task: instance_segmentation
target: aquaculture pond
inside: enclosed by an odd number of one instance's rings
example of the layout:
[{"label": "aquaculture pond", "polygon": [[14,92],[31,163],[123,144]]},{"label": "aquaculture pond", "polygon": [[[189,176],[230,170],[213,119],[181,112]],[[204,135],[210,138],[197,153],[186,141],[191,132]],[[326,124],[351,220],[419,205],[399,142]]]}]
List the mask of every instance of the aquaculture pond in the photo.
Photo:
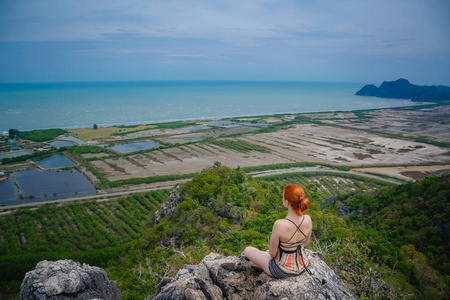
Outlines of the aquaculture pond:
[{"label": "aquaculture pond", "polygon": [[57,139],[59,141],[67,141],[72,142],[78,145],[86,145],[87,143],[83,140],[77,138],[69,135],[70,136],[62,136]]},{"label": "aquaculture pond", "polygon": [[41,158],[34,159],[33,161],[38,164],[42,167],[46,169],[50,169],[68,167],[76,165],[76,163],[71,160],[64,155],[62,154],[55,154],[53,155]]},{"label": "aquaculture pond", "polygon": [[138,141],[136,142],[126,143],[122,144],[118,144],[112,147],[107,148],[123,154],[124,154],[133,152],[155,148],[162,146],[160,143],[152,141]]},{"label": "aquaculture pond", "polygon": [[211,127],[205,126],[187,126],[189,127],[184,127],[176,129],[171,130],[171,132],[189,132],[208,129]]},{"label": "aquaculture pond", "polygon": [[20,171],[12,173],[7,180],[0,181],[0,205],[8,205],[62,198],[92,195],[96,194],[96,189],[86,177],[84,174],[75,169],[67,170],[54,170],[42,171],[38,169],[32,169],[30,170]]},{"label": "aquaculture pond", "polygon": [[240,123],[236,123],[243,126],[260,127],[266,127],[271,126],[271,124],[265,123],[261,123],[245,122],[238,122]]},{"label": "aquaculture pond", "polygon": [[225,120],[219,120],[217,121],[212,121],[203,123],[204,125],[213,126],[217,126],[217,127],[221,126],[236,125],[236,122]]},{"label": "aquaculture pond", "polygon": [[64,147],[68,147],[77,145],[79,145],[75,143],[70,141],[60,140],[56,140],[50,143],[50,145],[51,145],[59,149],[59,148]]},{"label": "aquaculture pond", "polygon": [[88,144],[84,141],[75,137],[71,136],[60,136],[55,140],[49,143],[51,145],[57,148],[74,146],[75,145],[84,145]]}]

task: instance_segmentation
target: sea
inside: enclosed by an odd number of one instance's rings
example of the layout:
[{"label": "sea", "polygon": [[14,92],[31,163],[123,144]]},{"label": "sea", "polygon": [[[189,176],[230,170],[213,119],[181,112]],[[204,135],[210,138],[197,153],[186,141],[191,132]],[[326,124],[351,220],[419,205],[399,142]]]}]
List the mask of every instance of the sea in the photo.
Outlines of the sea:
[{"label": "sea", "polygon": [[291,81],[128,81],[122,82],[23,83],[0,83],[0,132],[13,128],[23,131],[53,128],[77,128],[92,127],[94,123],[100,126],[144,124],[183,120],[204,120],[233,117],[332,111],[343,111],[408,106],[416,104],[408,100],[358,96],[354,94],[366,83],[295,82]]}]

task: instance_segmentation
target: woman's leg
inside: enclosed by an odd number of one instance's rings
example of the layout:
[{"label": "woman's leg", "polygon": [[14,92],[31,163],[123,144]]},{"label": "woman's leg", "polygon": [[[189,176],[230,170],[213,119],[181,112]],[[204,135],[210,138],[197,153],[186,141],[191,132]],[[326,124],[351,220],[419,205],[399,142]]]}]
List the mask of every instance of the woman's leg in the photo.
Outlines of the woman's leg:
[{"label": "woman's leg", "polygon": [[246,247],[244,251],[244,253],[245,257],[263,269],[267,274],[272,275],[269,270],[269,262],[272,258],[269,254],[268,252],[261,251],[253,247]]}]

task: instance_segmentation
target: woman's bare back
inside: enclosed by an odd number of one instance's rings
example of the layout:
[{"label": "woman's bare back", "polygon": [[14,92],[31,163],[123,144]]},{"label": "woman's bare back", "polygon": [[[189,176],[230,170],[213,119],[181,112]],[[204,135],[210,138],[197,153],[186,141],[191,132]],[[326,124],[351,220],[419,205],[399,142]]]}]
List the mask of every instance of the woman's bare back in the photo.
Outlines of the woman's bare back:
[{"label": "woman's bare back", "polygon": [[[276,226],[280,226],[280,234],[279,238],[281,247],[286,250],[291,250],[291,248],[297,248],[299,244],[305,246],[308,244],[312,229],[312,223],[311,219],[309,215],[304,215],[297,218],[287,218],[276,221]],[[288,245],[292,243],[292,246]]]}]

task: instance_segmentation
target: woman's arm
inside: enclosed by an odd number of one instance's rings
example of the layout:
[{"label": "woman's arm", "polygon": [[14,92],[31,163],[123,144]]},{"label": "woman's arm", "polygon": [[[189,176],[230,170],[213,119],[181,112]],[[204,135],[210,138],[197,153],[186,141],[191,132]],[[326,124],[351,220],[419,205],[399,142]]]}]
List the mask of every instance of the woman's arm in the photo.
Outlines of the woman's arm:
[{"label": "woman's arm", "polygon": [[306,229],[307,229],[307,233],[306,237],[305,242],[303,245],[303,246],[307,246],[309,244],[311,235],[312,233],[312,222],[310,216],[306,215],[304,216],[309,218],[308,222],[309,221],[307,225],[308,225]]},{"label": "woman's arm", "polygon": [[275,257],[277,255],[279,242],[280,232],[280,224],[277,224],[278,221],[276,221],[273,226],[270,242],[269,249],[269,254],[271,257]]}]

